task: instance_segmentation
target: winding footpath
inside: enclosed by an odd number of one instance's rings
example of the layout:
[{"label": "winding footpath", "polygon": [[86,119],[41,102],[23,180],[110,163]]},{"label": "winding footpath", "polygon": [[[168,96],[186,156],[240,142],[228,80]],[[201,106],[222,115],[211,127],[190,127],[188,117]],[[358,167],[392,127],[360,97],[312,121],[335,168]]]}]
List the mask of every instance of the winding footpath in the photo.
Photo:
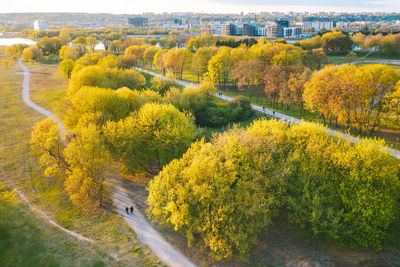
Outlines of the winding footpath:
[{"label": "winding footpath", "polygon": [[[299,119],[283,114],[279,113],[267,108],[265,108],[252,104],[251,106],[253,110],[257,111],[284,121],[295,123],[299,123],[306,122]],[[362,142],[362,139],[325,127],[324,128],[330,135],[339,137],[344,139],[353,143],[358,143]],[[164,76],[141,68],[136,67],[135,69],[144,73],[154,76],[160,77],[163,79],[168,79]],[[400,151],[398,150],[386,147],[381,148],[386,150],[394,157],[400,159]],[[400,60],[373,60],[372,63],[377,63],[388,64],[382,62],[390,62],[394,64],[398,63],[400,66]],[[185,81],[179,80],[174,81],[180,85],[185,86],[198,85],[198,83],[193,83]],[[221,95],[217,93],[215,96],[220,99],[227,101],[232,101],[233,98],[225,95]]]},{"label": "winding footpath", "polygon": [[[192,267],[196,266],[179,251],[170,244],[149,224],[145,218],[139,211],[133,203],[132,198],[129,197],[129,192],[119,184],[114,186],[113,202],[117,212],[135,232],[137,237],[140,242],[146,245],[160,258],[163,263],[173,267]],[[24,66],[21,58],[18,62],[23,71],[24,77],[23,81],[22,96],[23,102],[28,106],[47,117],[49,117],[65,132],[67,132],[62,122],[51,112],[33,102],[30,98],[30,88],[29,83],[31,70]],[[38,213],[53,225],[78,239],[93,243],[94,241],[74,232],[64,228],[51,219],[41,211],[35,210]],[[126,214],[125,209],[126,206],[131,206],[135,207],[133,213]],[[22,193],[16,190],[20,197],[32,207],[29,202]],[[36,70],[45,67],[40,67],[32,70]]]},{"label": "winding footpath", "polygon": [[[30,74],[30,70],[24,66],[20,58],[18,62],[23,71],[24,76],[23,80],[22,97],[24,103],[36,111],[48,117],[52,118],[54,122],[58,124],[58,125],[64,132],[65,128],[62,122],[51,112],[39,106],[30,100],[30,89],[29,84]],[[27,203],[30,209],[37,214],[38,214],[43,218],[49,223],[63,231],[79,240],[89,242],[87,243],[95,244],[95,241],[65,228],[58,224],[44,213],[43,211],[39,210],[32,206],[30,202],[20,190],[14,189],[15,191],[23,201]]]}]

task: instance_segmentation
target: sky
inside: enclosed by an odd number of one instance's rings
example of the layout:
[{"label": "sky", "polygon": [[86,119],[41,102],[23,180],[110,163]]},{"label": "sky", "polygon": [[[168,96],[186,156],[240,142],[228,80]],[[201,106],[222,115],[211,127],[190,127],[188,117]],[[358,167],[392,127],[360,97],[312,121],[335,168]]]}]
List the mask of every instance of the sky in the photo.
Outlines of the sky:
[{"label": "sky", "polygon": [[193,1],[187,0],[99,0],[70,0],[66,1],[56,0],[0,0],[0,13],[23,12],[73,12],[96,13],[135,14],[146,12],[162,13],[163,12],[194,12],[217,13],[263,12],[284,11],[307,11],[311,12],[324,11],[342,11],[346,12],[371,11],[400,12],[400,0],[197,0]]}]

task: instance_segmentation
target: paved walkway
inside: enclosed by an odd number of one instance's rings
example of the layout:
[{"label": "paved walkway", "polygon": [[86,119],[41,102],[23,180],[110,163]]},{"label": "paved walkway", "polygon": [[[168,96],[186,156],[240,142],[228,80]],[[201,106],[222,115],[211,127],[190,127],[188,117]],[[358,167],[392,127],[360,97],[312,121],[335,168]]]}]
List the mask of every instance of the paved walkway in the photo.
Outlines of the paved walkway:
[{"label": "paved walkway", "polygon": [[[146,245],[161,259],[163,263],[167,264],[173,267],[191,267],[195,265],[189,260],[178,250],[171,245],[150,225],[136,207],[133,214],[126,214],[125,209],[126,205],[135,206],[129,196],[129,192],[118,184],[115,187],[113,198],[113,202],[118,214],[124,218],[127,223],[135,232],[140,242]],[[22,95],[23,101],[24,103],[36,111],[48,117],[52,118],[64,132],[66,130],[62,122],[51,112],[33,102],[30,98],[30,88],[29,83],[30,75],[30,71],[22,62],[22,58],[18,62],[22,69],[24,75]],[[93,241],[89,239],[62,227],[41,212],[41,214],[50,223],[71,235],[81,240],[85,240],[91,243]],[[23,200],[29,202],[21,193],[17,191]],[[42,68],[42,67],[34,69],[34,70]]]},{"label": "paved walkway", "polygon": [[[280,113],[276,112],[274,114],[273,110],[265,108],[265,109],[259,106],[251,104],[252,109],[265,114],[269,115],[278,119],[288,121],[286,122],[300,123],[305,121]],[[326,127],[323,128],[331,135],[339,137],[349,141],[353,143],[358,143],[362,142],[362,139],[346,134],[340,132]],[[400,151],[395,149],[384,147],[386,150],[396,158],[400,159]],[[160,77],[166,80],[166,77],[150,71],[139,68],[135,68],[138,70],[147,74]],[[179,80],[175,80],[175,82],[183,86],[198,85],[198,83],[192,83],[185,81]],[[222,94],[222,95],[216,93],[216,97],[226,101],[232,101],[232,97],[227,96]],[[398,61],[400,65],[400,60],[389,60],[393,63]],[[379,62],[384,62],[384,60],[379,60]]]},{"label": "paved walkway", "polygon": [[351,62],[351,64],[365,63],[370,64],[379,64],[396,65],[400,65],[400,60],[384,59],[372,59],[370,60],[360,60]]}]

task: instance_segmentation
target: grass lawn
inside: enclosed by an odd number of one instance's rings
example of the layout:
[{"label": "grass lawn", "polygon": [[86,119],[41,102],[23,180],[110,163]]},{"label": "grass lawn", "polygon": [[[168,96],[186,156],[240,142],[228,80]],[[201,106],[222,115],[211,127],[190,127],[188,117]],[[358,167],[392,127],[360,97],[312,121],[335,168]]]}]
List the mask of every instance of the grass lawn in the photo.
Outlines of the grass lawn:
[{"label": "grass lawn", "polygon": [[26,204],[19,201],[6,202],[0,200],[0,266],[103,266],[116,264],[113,259],[105,254],[95,246],[87,243],[83,243],[56,228],[49,225],[35,214],[31,213],[27,209]]},{"label": "grass lawn", "polygon": [[[0,179],[12,185],[17,185],[33,203],[36,207],[44,211],[61,225],[96,241],[95,254],[88,245],[74,241],[72,237],[65,237],[64,233],[32,216],[26,219],[26,226],[24,219],[17,222],[10,221],[5,227],[15,226],[15,229],[2,228],[0,235],[7,233],[12,236],[6,237],[0,236],[0,240],[10,240],[6,247],[20,247],[20,249],[8,252],[8,259],[23,257],[33,257],[34,250],[26,246],[19,246],[19,236],[23,235],[27,238],[24,243],[32,239],[31,243],[36,245],[35,240],[48,240],[48,242],[41,242],[42,246],[37,248],[43,251],[55,251],[60,254],[51,262],[47,262],[45,257],[40,261],[35,262],[34,266],[53,266],[78,265],[89,266],[106,258],[111,254],[118,257],[119,261],[111,265],[124,266],[150,266],[159,265],[159,261],[149,249],[143,246],[136,240],[134,231],[127,226],[123,220],[113,212],[111,208],[99,210],[94,214],[89,215],[83,214],[73,206],[63,188],[62,181],[55,181],[43,178],[37,163],[30,153],[30,135],[32,128],[36,122],[44,117],[23,104],[21,94],[23,75],[15,73],[22,71],[16,61],[11,61],[9,71],[1,66],[0,77]],[[59,75],[56,66],[35,71],[31,74],[32,99],[42,105],[51,109],[57,106],[57,102],[64,96],[67,83],[67,79]],[[83,255],[81,264],[73,264],[73,259],[70,259],[71,265],[66,262],[68,258],[75,255],[79,261],[79,255]],[[119,168],[110,171],[111,178],[119,175]],[[41,63],[27,64],[30,69],[41,66]],[[5,58],[4,49],[0,47],[0,61]],[[64,238],[69,242],[60,242]],[[15,211],[20,214],[19,207]],[[61,233],[53,236],[53,232]],[[35,230],[37,227],[44,230]],[[30,266],[24,265],[15,264],[19,266]],[[13,219],[19,219],[16,215]],[[32,228],[28,222],[32,222]]]}]

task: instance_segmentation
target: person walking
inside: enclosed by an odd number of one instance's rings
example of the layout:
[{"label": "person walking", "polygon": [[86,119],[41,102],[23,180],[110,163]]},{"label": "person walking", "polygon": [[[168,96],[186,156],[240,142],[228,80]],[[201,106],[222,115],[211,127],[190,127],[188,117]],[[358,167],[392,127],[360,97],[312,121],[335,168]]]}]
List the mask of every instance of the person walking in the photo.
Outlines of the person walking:
[{"label": "person walking", "polygon": [[127,214],[129,214],[129,208],[127,206],[126,209],[125,209]]},{"label": "person walking", "polygon": [[132,205],[130,208],[130,211],[132,214],[134,209]]}]

